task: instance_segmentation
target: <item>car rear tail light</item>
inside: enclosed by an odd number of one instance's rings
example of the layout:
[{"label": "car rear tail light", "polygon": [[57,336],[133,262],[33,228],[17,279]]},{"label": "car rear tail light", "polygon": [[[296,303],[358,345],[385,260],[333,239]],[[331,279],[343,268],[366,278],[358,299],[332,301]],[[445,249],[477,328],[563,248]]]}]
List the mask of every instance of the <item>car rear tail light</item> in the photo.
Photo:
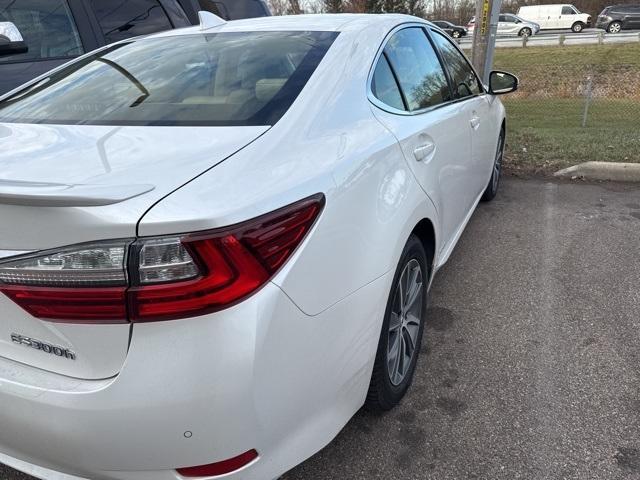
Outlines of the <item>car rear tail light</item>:
[{"label": "car rear tail light", "polygon": [[255,450],[250,450],[236,457],[226,460],[206,465],[191,467],[180,468],[176,470],[181,476],[189,478],[204,477],[209,477],[223,475],[239,470],[252,462],[258,458],[258,452]]},{"label": "car rear tail light", "polygon": [[33,316],[45,319],[71,321],[80,320],[84,323],[123,323],[127,321],[125,297],[127,282],[125,265],[128,248],[133,240],[116,240],[72,247],[52,252],[41,253],[34,256],[27,256],[0,264],[0,290]]},{"label": "car rear tail light", "polygon": [[261,288],[285,263],[307,235],[324,206],[324,195],[318,194],[263,216],[229,227],[179,236],[144,238],[133,242],[129,240],[110,241],[72,247],[62,250],[24,257],[0,264],[0,290],[35,317],[70,323],[107,323],[160,321],[201,315],[227,308],[241,301]]},{"label": "car rear tail light", "polygon": [[324,196],[315,196],[258,218],[230,227],[165,239],[143,239],[135,243],[132,258],[139,257],[136,279],[132,273],[132,286],[128,292],[130,320],[134,322],[166,320],[206,314],[226,308],[242,300],[264,285],[286,261],[308,233],[321,210],[324,202]]}]

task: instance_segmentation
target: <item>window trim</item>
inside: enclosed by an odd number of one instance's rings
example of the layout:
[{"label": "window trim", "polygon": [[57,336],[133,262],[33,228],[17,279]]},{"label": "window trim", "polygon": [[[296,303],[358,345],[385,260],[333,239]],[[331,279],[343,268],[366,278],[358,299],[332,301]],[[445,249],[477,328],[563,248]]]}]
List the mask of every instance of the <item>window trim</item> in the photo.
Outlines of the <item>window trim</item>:
[{"label": "window trim", "polygon": [[450,40],[448,36],[430,28],[428,34],[430,40],[439,57],[444,70],[450,83],[450,88],[453,96],[455,91],[452,78],[451,79],[450,73],[446,66],[440,50],[435,41],[431,38],[432,34],[439,34],[460,53],[463,59],[474,74],[480,88],[480,93],[460,98],[454,99],[454,101],[463,101],[487,94],[487,90],[479,75],[472,64],[456,43]]},{"label": "window trim", "polygon": [[[436,31],[439,27],[427,22],[407,22],[399,24],[389,31],[381,43],[370,67],[367,79],[367,98],[369,102],[381,110],[395,115],[406,116],[414,116],[421,115],[454,104],[469,100],[486,94],[487,92],[485,87],[473,66],[467,61],[475,74],[481,87],[481,93],[466,97],[454,99],[421,109],[412,111],[406,110],[400,110],[386,104],[374,96],[372,88],[373,78],[378,61],[383,54],[387,44],[392,36],[399,31],[408,28],[418,27],[422,29],[428,42],[429,42],[434,50],[446,77],[452,97],[453,95],[449,73],[443,63],[440,50],[434,43],[431,37],[431,30]],[[398,88],[404,100],[404,93],[398,82],[394,71],[394,76]],[[466,57],[462,51],[453,42],[449,42],[463,55],[466,61]],[[389,63],[393,72],[393,66]],[[446,38],[447,34],[442,34]]]}]

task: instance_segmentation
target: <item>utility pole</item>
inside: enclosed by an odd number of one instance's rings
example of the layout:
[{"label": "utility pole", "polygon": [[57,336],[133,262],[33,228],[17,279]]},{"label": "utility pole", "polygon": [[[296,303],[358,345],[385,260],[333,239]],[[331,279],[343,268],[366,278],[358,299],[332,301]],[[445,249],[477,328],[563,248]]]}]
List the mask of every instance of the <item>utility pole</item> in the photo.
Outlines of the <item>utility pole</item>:
[{"label": "utility pole", "polygon": [[472,62],[485,84],[489,83],[489,75],[492,69],[499,16],[502,0],[477,0],[476,7],[476,17],[473,36],[472,57]]}]

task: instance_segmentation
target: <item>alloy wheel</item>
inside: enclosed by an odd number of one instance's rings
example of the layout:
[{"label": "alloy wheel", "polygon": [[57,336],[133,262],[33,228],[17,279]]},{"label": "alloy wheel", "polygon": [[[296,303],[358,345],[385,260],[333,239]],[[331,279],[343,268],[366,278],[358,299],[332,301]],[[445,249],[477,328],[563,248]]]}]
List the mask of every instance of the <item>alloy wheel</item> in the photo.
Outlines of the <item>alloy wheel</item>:
[{"label": "alloy wheel", "polygon": [[494,163],[494,166],[492,178],[492,186],[493,192],[497,190],[501,172],[503,156],[504,152],[504,141],[501,135],[499,142]]},{"label": "alloy wheel", "polygon": [[388,336],[387,367],[390,381],[395,386],[399,385],[405,378],[418,348],[417,341],[422,320],[422,311],[424,302],[423,273],[419,262],[414,258],[406,264],[398,280],[394,297],[389,326]]}]

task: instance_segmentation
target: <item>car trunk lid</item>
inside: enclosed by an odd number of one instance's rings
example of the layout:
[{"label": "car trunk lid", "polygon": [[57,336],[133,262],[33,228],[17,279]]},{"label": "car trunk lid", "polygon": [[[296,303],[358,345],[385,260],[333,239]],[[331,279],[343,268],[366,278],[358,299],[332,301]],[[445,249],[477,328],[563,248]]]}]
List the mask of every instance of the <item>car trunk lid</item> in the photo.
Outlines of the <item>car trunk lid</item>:
[{"label": "car trunk lid", "polygon": [[[0,155],[0,263],[23,254],[55,249],[80,243],[123,238],[135,238],[138,221],[151,206],[192,179],[221,162],[263,134],[269,127],[133,127],[0,124],[0,136],[3,146]],[[90,379],[108,378],[118,374],[126,358],[130,332],[130,324],[93,325],[52,322],[34,317],[5,295],[0,294],[0,356],[42,369],[77,378]]]}]

